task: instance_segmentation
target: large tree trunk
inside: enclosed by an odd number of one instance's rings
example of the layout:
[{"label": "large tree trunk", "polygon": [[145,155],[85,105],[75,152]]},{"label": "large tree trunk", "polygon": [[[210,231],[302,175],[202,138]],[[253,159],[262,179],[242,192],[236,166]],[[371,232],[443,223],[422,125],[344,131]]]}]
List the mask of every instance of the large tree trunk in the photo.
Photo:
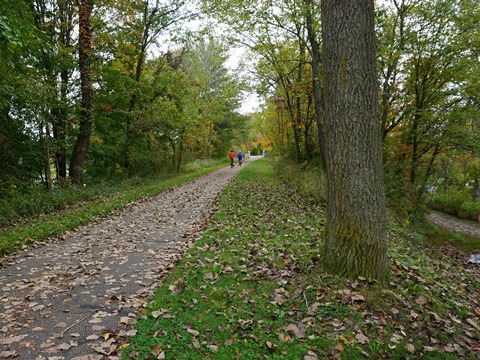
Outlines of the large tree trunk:
[{"label": "large tree trunk", "polygon": [[325,92],[326,177],[327,183],[327,215],[324,264],[327,271],[338,275],[351,277],[362,276],[372,278],[383,279],[388,272],[386,230],[386,215],[381,146],[382,134],[378,114],[374,22],[374,0],[322,0],[322,15],[324,54]]},{"label": "large tree trunk", "polygon": [[70,177],[73,183],[77,185],[81,185],[81,175],[90,143],[90,139],[92,124],[92,90],[91,57],[92,39],[90,17],[93,6],[93,0],[81,0],[80,4],[79,19],[79,66],[81,82],[82,105],[80,115],[79,133],[74,147],[70,165]]}]

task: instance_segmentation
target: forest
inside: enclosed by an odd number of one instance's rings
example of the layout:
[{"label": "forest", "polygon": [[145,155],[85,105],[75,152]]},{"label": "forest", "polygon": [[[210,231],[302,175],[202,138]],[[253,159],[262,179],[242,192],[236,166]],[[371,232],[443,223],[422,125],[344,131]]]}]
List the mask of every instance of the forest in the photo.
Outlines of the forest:
[{"label": "forest", "polygon": [[[185,165],[195,160],[223,159],[231,147],[255,154],[263,150],[301,164],[326,164],[328,160],[326,111],[325,68],[323,63],[320,6],[312,1],[163,1],[52,1],[16,2],[3,1],[0,22],[1,69],[0,176],[0,200],[9,205],[11,198],[58,189],[152,175],[180,172]],[[418,1],[397,0],[376,5],[375,11],[375,32],[378,121],[382,134],[383,170],[388,206],[407,219],[414,219],[426,203],[435,208],[464,218],[477,219],[479,212],[479,55],[479,10],[475,1]],[[245,115],[239,112],[243,96],[253,92],[262,100],[261,109]],[[231,70],[226,65],[231,55],[240,57],[237,69]],[[364,130],[350,123],[343,131],[357,133]],[[4,226],[15,217],[3,219]],[[352,143],[343,137],[336,140]],[[13,214],[22,210],[8,209]]]},{"label": "forest", "polygon": [[[2,166],[0,174],[0,200],[56,187],[103,182],[107,180],[181,171],[182,166],[196,159],[221,159],[231,147],[255,153],[264,150],[299,163],[325,163],[324,89],[320,8],[314,1],[139,1],[3,1],[0,19],[1,83],[0,155]],[[479,172],[479,10],[475,1],[430,1],[396,0],[377,4],[375,11],[379,121],[381,128],[386,195],[390,205],[405,216],[411,218],[426,200],[436,207],[471,218],[478,216]],[[244,94],[256,92],[263,103],[258,111],[245,115],[238,112]],[[239,48],[244,49],[237,71],[230,71],[226,65],[229,55]]]},{"label": "forest", "polygon": [[[62,354],[73,359],[259,358],[298,359],[416,358],[449,359],[478,357],[480,347],[479,266],[467,256],[479,252],[480,190],[480,8],[477,0],[172,0],[3,0],[0,5],[0,230],[0,357]],[[427,220],[445,213],[476,230],[473,236],[448,231]],[[245,167],[227,165],[229,151],[247,153]]]}]

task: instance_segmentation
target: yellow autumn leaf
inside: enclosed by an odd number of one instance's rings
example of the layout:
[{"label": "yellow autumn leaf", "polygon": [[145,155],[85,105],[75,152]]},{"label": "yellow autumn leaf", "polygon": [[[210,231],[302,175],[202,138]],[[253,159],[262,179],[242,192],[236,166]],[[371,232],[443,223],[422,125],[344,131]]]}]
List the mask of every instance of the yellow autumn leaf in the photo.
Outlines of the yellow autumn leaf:
[{"label": "yellow autumn leaf", "polygon": [[104,340],[108,340],[108,339],[111,335],[111,333],[107,333],[109,332],[105,333],[104,332],[103,338],[104,336]]},{"label": "yellow autumn leaf", "polygon": [[340,335],[339,339],[345,344],[347,344],[349,342],[348,339],[346,339],[344,335]]}]

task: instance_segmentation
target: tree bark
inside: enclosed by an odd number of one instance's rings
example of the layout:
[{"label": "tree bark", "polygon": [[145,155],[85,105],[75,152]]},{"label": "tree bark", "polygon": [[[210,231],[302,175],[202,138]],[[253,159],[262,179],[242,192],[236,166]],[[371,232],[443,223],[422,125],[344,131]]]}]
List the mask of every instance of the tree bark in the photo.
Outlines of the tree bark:
[{"label": "tree bark", "polygon": [[81,0],[80,4],[79,19],[79,66],[81,82],[81,95],[82,95],[80,116],[79,133],[74,147],[70,165],[70,177],[73,183],[77,185],[81,185],[81,175],[90,143],[90,138],[93,118],[92,109],[92,84],[91,61],[92,33],[90,21],[90,17],[93,6],[93,0]]},{"label": "tree bark", "polygon": [[323,60],[325,79],[325,124],[326,146],[327,214],[324,263],[325,269],[331,273],[349,277],[363,276],[370,278],[384,279],[388,272],[386,230],[386,215],[381,145],[382,131],[378,117],[374,20],[374,0],[322,0],[322,34],[324,47]]}]

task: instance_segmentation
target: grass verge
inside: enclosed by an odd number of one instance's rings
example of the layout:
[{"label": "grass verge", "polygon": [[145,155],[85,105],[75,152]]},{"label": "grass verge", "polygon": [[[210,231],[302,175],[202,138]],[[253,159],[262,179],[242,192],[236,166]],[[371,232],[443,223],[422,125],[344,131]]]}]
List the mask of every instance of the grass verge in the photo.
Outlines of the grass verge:
[{"label": "grass verge", "polygon": [[305,195],[312,186],[299,186],[298,171],[291,171],[289,176],[280,176],[272,163],[264,158],[244,168],[220,198],[220,207],[208,229],[165,279],[149,306],[136,325],[137,335],[127,340],[129,345],[122,354],[122,359],[305,359],[403,359],[407,358],[440,359],[475,358],[480,350],[480,286],[478,270],[464,267],[442,256],[430,257],[429,251],[418,246],[410,238],[416,234],[403,235],[392,222],[389,230],[391,269],[391,281],[381,285],[373,279],[342,280],[321,272],[322,232],[325,214],[319,200]]},{"label": "grass verge", "polygon": [[[106,215],[130,202],[139,200],[143,198],[155,195],[162,191],[201,176],[226,165],[216,163],[209,166],[194,169],[188,173],[168,178],[151,179],[143,183],[138,181],[134,186],[128,182],[122,185],[118,185],[114,188],[106,188],[96,192],[96,197],[82,200],[82,195],[71,200],[72,204],[68,205],[65,209],[34,217],[29,217],[14,225],[0,229],[0,256],[13,252],[26,245],[52,237],[57,236],[86,224],[99,217]],[[79,203],[74,203],[76,198]]]}]

